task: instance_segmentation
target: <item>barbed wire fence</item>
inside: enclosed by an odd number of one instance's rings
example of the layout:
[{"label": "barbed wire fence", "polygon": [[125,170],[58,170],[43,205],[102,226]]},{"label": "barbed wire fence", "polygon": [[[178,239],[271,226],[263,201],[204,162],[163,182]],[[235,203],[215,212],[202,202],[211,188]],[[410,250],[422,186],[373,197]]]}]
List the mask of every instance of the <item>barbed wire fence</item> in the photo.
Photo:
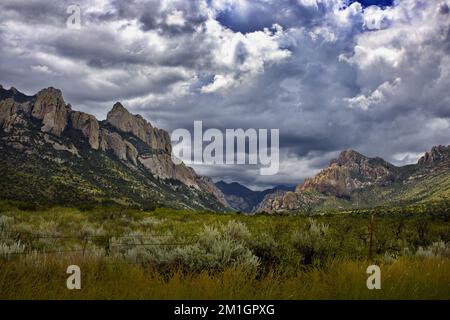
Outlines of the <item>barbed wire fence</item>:
[{"label": "barbed wire fence", "polygon": [[[67,248],[55,250],[49,250],[34,248],[30,245],[27,250],[15,252],[11,252],[4,254],[0,254],[0,259],[6,259],[11,256],[32,255],[44,255],[57,254],[80,253],[84,256],[88,253],[99,253],[102,249],[105,257],[109,257],[114,248],[130,247],[129,249],[136,247],[148,247],[155,246],[168,247],[189,246],[197,243],[196,236],[184,236],[182,241],[175,241],[145,242],[147,241],[136,242],[136,239],[144,240],[147,238],[168,238],[173,236],[169,234],[161,234],[149,233],[141,235],[130,235],[126,236],[110,235],[53,235],[20,231],[7,231],[12,236],[0,236],[0,243],[6,241],[13,241],[16,243],[25,240],[25,242],[36,241],[43,239],[66,240],[73,240],[82,245],[82,248]],[[97,247],[89,248],[88,244],[96,244],[97,241]],[[142,262],[132,262],[124,260],[128,263],[135,264],[139,264]],[[123,242],[128,239],[132,239],[134,242]]]}]

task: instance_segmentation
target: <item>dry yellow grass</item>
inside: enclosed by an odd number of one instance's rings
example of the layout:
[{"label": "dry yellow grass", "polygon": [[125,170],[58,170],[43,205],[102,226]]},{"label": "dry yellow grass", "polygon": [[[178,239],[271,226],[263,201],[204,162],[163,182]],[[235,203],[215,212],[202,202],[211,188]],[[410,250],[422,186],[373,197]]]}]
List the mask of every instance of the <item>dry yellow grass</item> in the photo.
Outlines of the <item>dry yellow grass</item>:
[{"label": "dry yellow grass", "polygon": [[[366,285],[368,263],[363,261],[334,261],[321,268],[313,268],[288,272],[281,272],[274,270],[258,276],[239,269],[229,269],[214,273],[208,272],[184,273],[176,269],[169,274],[161,274],[153,269],[118,261],[109,261],[92,257],[85,257],[78,255],[71,256],[25,257],[10,261],[0,261],[0,299],[7,299],[450,299],[450,260],[446,258],[403,258],[391,263],[384,263],[380,265],[382,272],[382,290],[367,290]],[[78,264],[81,268],[82,290],[67,290],[66,285],[66,267],[71,264]]]}]

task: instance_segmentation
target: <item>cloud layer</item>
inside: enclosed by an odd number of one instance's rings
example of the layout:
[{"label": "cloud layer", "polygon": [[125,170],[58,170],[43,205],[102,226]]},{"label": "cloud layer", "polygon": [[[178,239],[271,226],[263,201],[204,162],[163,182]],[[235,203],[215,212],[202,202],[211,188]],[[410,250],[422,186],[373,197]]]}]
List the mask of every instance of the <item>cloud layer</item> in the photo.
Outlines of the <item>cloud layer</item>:
[{"label": "cloud layer", "polygon": [[368,155],[379,155],[399,165],[416,161],[418,156],[435,144],[450,144],[450,0],[402,0],[385,7],[340,0],[181,0],[147,1],[89,0],[80,1],[81,14],[81,28],[73,29],[66,26],[70,1],[19,0],[3,0],[0,4],[0,83],[4,86],[14,86],[28,93],[33,93],[43,87],[54,86],[63,90],[66,98],[74,107],[103,118],[114,102],[120,100],[134,112],[142,114],[153,123],[170,131],[176,128],[192,128],[194,120],[202,120],[205,127],[216,128],[280,128],[281,170],[277,176],[260,176],[258,168],[249,166],[211,167],[196,167],[200,172],[214,177],[244,182],[248,185],[258,187],[282,183],[297,183],[316,172],[343,148],[354,148]]}]

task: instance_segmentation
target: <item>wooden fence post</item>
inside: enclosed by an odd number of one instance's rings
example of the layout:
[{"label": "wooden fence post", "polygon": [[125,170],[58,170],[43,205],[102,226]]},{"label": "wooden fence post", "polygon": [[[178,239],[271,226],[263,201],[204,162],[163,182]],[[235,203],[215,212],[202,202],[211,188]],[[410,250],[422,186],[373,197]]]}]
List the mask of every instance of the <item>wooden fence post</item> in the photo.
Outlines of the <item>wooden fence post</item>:
[{"label": "wooden fence post", "polygon": [[373,239],[374,227],[375,221],[374,214],[372,214],[369,227],[369,242],[368,257],[369,261],[371,261],[373,257]]},{"label": "wooden fence post", "polygon": [[88,240],[86,235],[84,238],[83,248],[82,253],[84,257],[85,255],[85,253],[87,245],[87,242]]}]

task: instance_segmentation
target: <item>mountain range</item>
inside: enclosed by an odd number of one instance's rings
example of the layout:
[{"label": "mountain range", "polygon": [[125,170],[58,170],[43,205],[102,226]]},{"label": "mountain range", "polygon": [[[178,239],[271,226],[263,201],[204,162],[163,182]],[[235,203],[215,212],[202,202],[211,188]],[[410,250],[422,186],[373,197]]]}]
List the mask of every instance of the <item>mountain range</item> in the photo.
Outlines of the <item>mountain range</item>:
[{"label": "mountain range", "polygon": [[207,177],[200,176],[191,168],[182,163],[174,162],[171,155],[172,147],[169,134],[165,131],[155,127],[141,116],[130,113],[121,103],[117,102],[108,113],[106,120],[100,121],[90,114],[73,110],[71,104],[66,104],[61,91],[51,87],[29,96],[13,88],[5,89],[0,85],[0,170],[2,174],[0,199],[21,201],[45,205],[59,205],[90,206],[100,204],[116,204],[146,209],[164,207],[222,212],[231,210],[248,213],[274,213],[283,211],[308,212],[324,210],[412,204],[433,201],[450,201],[450,146],[435,146],[415,164],[398,167],[378,157],[370,158],[350,149],[344,151],[325,168],[316,175],[296,187],[280,186],[262,191],[254,191],[238,183],[228,183],[220,181],[215,184]]},{"label": "mountain range", "polygon": [[264,199],[267,195],[272,194],[280,194],[287,191],[293,191],[296,187],[281,185],[272,188],[261,191],[256,191],[252,190],[241,184],[236,182],[228,183],[220,181],[215,184],[223,193],[227,202],[230,206],[233,209],[240,212],[249,213],[253,212]]},{"label": "mountain range", "polygon": [[435,146],[428,152],[415,164],[398,167],[378,157],[372,158],[367,157],[353,150],[345,150],[324,169],[312,178],[306,179],[304,183],[297,186],[294,191],[283,192],[282,194],[268,194],[255,211],[271,213],[283,211],[297,211],[306,212],[322,210],[371,207],[380,206],[400,206],[435,201],[450,201],[450,146]]},{"label": "mountain range", "polygon": [[220,211],[228,210],[228,205],[223,194],[209,178],[199,176],[191,167],[172,162],[170,136],[166,131],[154,127],[141,116],[132,114],[120,103],[116,103],[108,114],[106,120],[100,121],[90,114],[72,110],[71,105],[66,104],[61,91],[51,87],[40,91],[32,96],[28,96],[13,88],[5,89],[0,85],[0,169],[2,173],[0,198],[4,199],[25,201],[39,204],[92,205],[103,203],[110,203],[143,208],[165,207]]}]

